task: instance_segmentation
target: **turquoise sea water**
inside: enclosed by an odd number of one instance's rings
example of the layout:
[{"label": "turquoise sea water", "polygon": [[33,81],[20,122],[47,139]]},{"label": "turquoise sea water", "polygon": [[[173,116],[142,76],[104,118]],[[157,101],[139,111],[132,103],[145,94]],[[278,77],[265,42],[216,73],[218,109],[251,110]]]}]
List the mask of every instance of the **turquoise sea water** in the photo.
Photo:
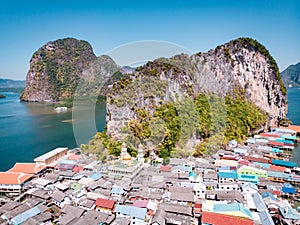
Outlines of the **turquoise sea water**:
[{"label": "turquoise sea water", "polygon": [[[66,111],[68,112],[56,113],[52,105],[39,103],[27,103],[19,101],[19,94],[11,93],[0,93],[3,94],[7,97],[0,100],[0,171],[6,170],[12,167],[15,162],[32,162],[34,158],[57,147],[67,147],[72,148],[77,147],[73,132],[72,122],[72,110]],[[102,131],[105,124],[105,116],[106,112],[104,104],[98,104],[96,111],[95,121],[98,131]],[[93,135],[88,132],[84,132],[87,137],[83,137],[87,140]]]},{"label": "turquoise sea water", "polygon": [[[298,87],[291,87],[293,88],[288,88],[288,102],[289,104],[287,117],[296,125],[300,125],[300,88]],[[295,148],[294,148],[292,161],[298,162],[297,163],[299,167],[300,165],[300,143],[298,143]]]},{"label": "turquoise sea water", "polygon": [[[77,147],[72,126],[72,111],[70,110],[64,113],[56,113],[51,105],[39,103],[25,103],[19,101],[19,94],[9,93],[0,93],[8,97],[4,99],[0,99],[0,171],[4,171],[12,167],[15,162],[32,162],[34,158],[57,147],[67,147],[72,148]],[[296,124],[300,125],[300,88],[293,87],[288,89],[289,110],[288,117]],[[106,113],[104,104],[98,104],[95,113],[95,121],[98,131],[102,131],[105,125],[105,115]],[[300,144],[295,148],[292,160],[300,164]],[[82,139],[88,140],[93,135],[87,131],[82,134],[87,136]]]}]

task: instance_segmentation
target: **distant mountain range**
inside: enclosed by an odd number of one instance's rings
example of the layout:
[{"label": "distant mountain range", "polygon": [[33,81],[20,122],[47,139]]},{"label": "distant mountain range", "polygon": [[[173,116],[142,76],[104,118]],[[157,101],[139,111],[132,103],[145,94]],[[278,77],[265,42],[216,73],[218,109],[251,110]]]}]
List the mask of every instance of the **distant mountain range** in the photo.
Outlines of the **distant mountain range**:
[{"label": "distant mountain range", "polygon": [[26,81],[24,80],[16,80],[6,79],[0,78],[0,88],[24,88],[26,83]]},{"label": "distant mountain range", "polygon": [[295,65],[291,65],[287,67],[284,71],[281,72],[281,76],[284,83],[286,87],[290,85],[295,86],[300,86],[300,62]]}]

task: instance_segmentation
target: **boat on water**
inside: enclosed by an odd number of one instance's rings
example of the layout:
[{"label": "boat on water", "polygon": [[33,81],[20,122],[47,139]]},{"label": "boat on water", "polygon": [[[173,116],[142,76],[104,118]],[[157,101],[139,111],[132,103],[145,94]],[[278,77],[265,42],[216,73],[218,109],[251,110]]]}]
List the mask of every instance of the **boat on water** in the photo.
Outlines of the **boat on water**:
[{"label": "boat on water", "polygon": [[290,83],[288,86],[289,88],[293,87]]},{"label": "boat on water", "polygon": [[67,107],[56,107],[55,110],[57,112],[62,112],[67,111]]}]

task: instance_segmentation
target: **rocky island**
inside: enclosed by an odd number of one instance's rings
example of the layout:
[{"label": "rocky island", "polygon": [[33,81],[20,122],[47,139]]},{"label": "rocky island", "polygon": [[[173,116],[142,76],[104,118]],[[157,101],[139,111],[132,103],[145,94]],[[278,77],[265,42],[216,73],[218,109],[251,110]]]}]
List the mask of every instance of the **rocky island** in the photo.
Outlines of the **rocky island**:
[{"label": "rocky island", "polygon": [[30,68],[27,74],[25,91],[23,93],[21,97],[21,101],[46,102],[55,102],[69,98],[72,98],[76,87],[84,69],[90,65],[90,63],[96,59],[91,46],[88,42],[79,40],[72,38],[65,38],[50,42],[43,46],[34,53],[30,61]]},{"label": "rocky island", "polygon": [[[296,126],[285,128],[274,128],[287,114],[287,101],[286,92],[275,61],[264,46],[251,38],[238,38],[205,53],[197,53],[190,56],[182,54],[169,58],[159,58],[135,69],[123,71],[107,56],[95,57],[88,43],[71,39],[64,39],[48,43],[35,53],[27,76],[26,89],[22,96],[23,101],[45,101],[54,102],[79,96],[94,95],[101,89],[106,96],[107,126],[105,132],[97,133],[88,145],[82,145],[80,149],[57,148],[36,158],[30,163],[17,163],[9,170],[0,174],[0,190],[2,194],[0,210],[1,222],[17,224],[118,224],[185,224],[189,225],[210,224],[224,224],[225,220],[233,224],[292,224],[300,219],[295,207],[299,198],[299,168],[296,163],[287,160],[292,154],[300,128]],[[86,54],[90,55],[90,60],[79,59]],[[73,50],[79,54],[73,58]]]},{"label": "rocky island", "polygon": [[[181,155],[190,149],[190,154],[197,156],[207,153],[211,153],[210,148],[214,149],[231,139],[242,140],[253,133],[268,129],[272,126],[277,126],[287,113],[287,103],[286,90],[281,78],[276,62],[265,47],[253,39],[247,38],[240,38],[217,47],[205,53],[197,53],[193,55],[178,55],[168,59],[163,58],[152,61],[138,68],[131,74],[127,75],[111,86],[111,91],[107,96],[107,135],[116,140],[125,140],[136,148],[137,143],[143,142],[150,147],[159,148],[160,155],[164,157]],[[155,135],[159,132],[164,133],[158,142]],[[165,126],[165,130],[159,131],[159,125]]]},{"label": "rocky island", "polygon": [[215,149],[232,139],[243,140],[248,136],[268,129],[273,126],[277,126],[287,113],[287,104],[286,89],[281,79],[277,64],[266,48],[258,42],[250,38],[239,38],[219,46],[205,53],[200,52],[190,56],[183,54],[174,56],[170,58],[159,58],[133,70],[122,72],[119,66],[108,56],[102,56],[96,57],[89,43],[72,38],[67,38],[49,42],[36,51],[30,61],[30,68],[27,75],[25,90],[20,99],[24,101],[44,101],[48,102],[67,101],[71,102],[77,88],[82,96],[94,89],[99,93],[98,86],[104,86],[102,93],[107,98],[106,103],[107,115],[106,119],[107,129],[105,133],[95,135],[96,139],[106,139],[104,148],[111,154],[120,154],[121,141],[124,141],[131,146],[131,150],[136,153],[138,145],[142,144],[150,148],[157,149],[162,158],[181,156],[210,154]]}]

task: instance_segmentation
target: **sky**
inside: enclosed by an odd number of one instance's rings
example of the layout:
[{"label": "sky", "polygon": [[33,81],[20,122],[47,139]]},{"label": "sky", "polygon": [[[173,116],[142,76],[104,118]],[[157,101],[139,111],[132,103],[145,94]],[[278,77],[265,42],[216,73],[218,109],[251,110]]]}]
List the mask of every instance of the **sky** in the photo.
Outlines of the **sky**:
[{"label": "sky", "polygon": [[195,0],[184,1],[174,0],[170,1],[166,0],[110,1],[93,0],[77,1],[57,0],[47,1],[35,0],[29,1],[1,0],[0,5],[0,77],[14,79],[25,79],[28,71],[30,58],[36,50],[48,42],[61,38],[70,37],[88,41],[92,46],[96,55],[102,55],[119,46],[136,41],[151,40],[167,41],[184,47],[194,53],[207,51],[219,45],[239,37],[251,37],[265,45],[277,62],[281,71],[289,65],[300,61],[300,0],[233,0],[221,1],[213,0],[209,1]]}]

